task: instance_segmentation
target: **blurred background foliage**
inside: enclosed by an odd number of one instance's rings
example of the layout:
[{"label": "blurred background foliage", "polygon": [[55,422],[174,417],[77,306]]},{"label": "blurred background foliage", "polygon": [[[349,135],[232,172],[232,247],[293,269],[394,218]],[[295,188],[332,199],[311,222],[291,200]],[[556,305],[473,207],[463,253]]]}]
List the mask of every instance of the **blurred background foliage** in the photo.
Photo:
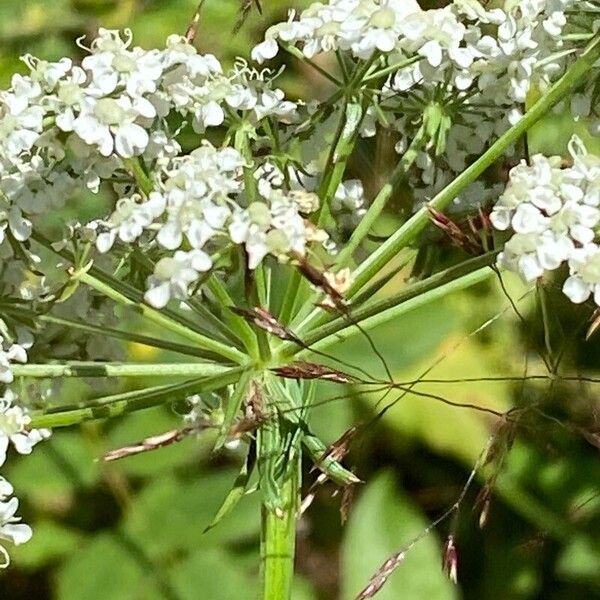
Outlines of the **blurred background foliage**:
[{"label": "blurred background foliage", "polygon": [[[155,408],[115,422],[86,424],[80,430],[59,431],[28,458],[11,457],[7,474],[23,503],[21,514],[35,528],[32,542],[11,550],[13,565],[0,575],[0,597],[9,599],[106,600],[192,599],[245,600],[255,595],[258,567],[259,500],[256,494],[249,496],[218,526],[204,534],[241,466],[241,456],[234,450],[213,457],[208,439],[190,438],[160,451],[109,464],[97,462],[103,452],[176,427],[180,419],[173,409]],[[556,420],[525,421],[518,429],[510,454],[501,453],[466,496],[455,531],[459,554],[459,582],[456,587],[442,573],[440,559],[448,523],[426,537],[410,554],[379,595],[380,600],[513,599],[600,599],[600,463],[598,455],[600,404],[593,385],[544,381],[534,384],[481,381],[422,385],[419,389],[464,402],[504,410],[512,406],[536,405]],[[376,568],[455,501],[495,424],[488,414],[447,406],[428,398],[408,396],[392,408],[355,444],[348,461],[366,483],[358,489],[348,523],[340,525],[339,498],[323,488],[299,526],[295,600],[351,599],[363,586]],[[591,308],[567,305],[551,281],[543,288],[551,319],[542,320],[539,294],[529,293],[517,304],[523,319],[517,318],[503,291],[492,279],[479,287],[414,311],[373,334],[397,378],[413,379],[442,358],[428,376],[439,378],[472,378],[543,373],[537,353],[548,343],[562,357],[561,372],[576,374],[585,369],[592,373],[600,361],[600,337],[582,342]],[[8,86],[12,72],[25,70],[17,58],[26,52],[49,59],[77,55],[74,38],[93,34],[98,26],[133,29],[136,43],[149,47],[162,44],[169,33],[184,32],[196,7],[195,0],[0,0],[0,85]],[[262,17],[253,10],[241,30],[232,34],[240,6],[238,0],[206,0],[196,44],[201,51],[214,53],[228,63],[255,43],[269,23],[284,18],[288,7],[305,7],[306,1],[264,0]],[[313,409],[313,428],[329,443],[353,424],[373,417],[378,397],[356,399],[348,389],[348,397]],[[567,113],[547,119],[529,137],[532,151],[563,152],[575,125]],[[363,144],[351,168],[373,190],[380,185],[394,159],[391,151]],[[281,82],[292,96],[326,93],[323,83],[296,62],[282,75]],[[373,372],[382,369],[362,337],[355,337],[337,351]],[[131,344],[124,349],[132,360],[171,360],[168,354]],[[486,528],[479,529],[475,498],[482,489],[492,489]],[[90,392],[86,383],[64,385],[61,401],[74,402]],[[508,293],[517,300],[527,291],[517,281],[507,280]],[[394,225],[394,203],[377,230],[390,231]],[[452,252],[444,240],[433,241],[443,258]],[[323,399],[340,391],[325,385],[318,393]],[[143,332],[144,325],[129,318],[125,326]],[[102,210],[97,204],[81,208],[87,212]],[[125,384],[140,388],[143,380]]]}]

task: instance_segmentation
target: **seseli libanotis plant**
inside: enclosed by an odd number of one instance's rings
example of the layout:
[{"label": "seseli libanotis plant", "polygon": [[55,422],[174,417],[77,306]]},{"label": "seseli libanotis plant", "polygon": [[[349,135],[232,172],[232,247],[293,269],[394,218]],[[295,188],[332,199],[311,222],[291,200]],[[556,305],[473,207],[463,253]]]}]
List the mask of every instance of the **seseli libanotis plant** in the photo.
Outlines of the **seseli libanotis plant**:
[{"label": "seseli libanotis plant", "polygon": [[[255,484],[262,499],[261,574],[264,599],[289,598],[293,573],[295,525],[316,487],[328,480],[345,492],[361,480],[341,463],[360,427],[329,447],[311,432],[310,409],[323,382],[357,385],[359,389],[418,393],[418,382],[394,383],[388,369],[379,379],[328,354],[351,335],[363,336],[366,351],[379,353],[368,332],[416,307],[510,269],[530,283],[567,264],[564,292],[573,302],[600,301],[600,162],[578,137],[570,141],[570,158],[528,156],[527,131],[553,110],[573,110],[596,136],[600,131],[600,0],[541,0],[489,2],[457,0],[442,9],[422,10],[415,0],[335,0],[316,4],[267,30],[264,41],[228,69],[215,56],[198,54],[189,36],[171,35],[163,48],[146,50],[134,45],[131,32],[100,29],[96,39],[76,41],[87,53],[80,65],[67,58],[52,63],[26,54],[27,75],[14,74],[10,89],[0,92],[0,250],[2,254],[0,379],[4,387],[0,421],[1,464],[9,451],[27,454],[54,429],[123,415],[161,404],[187,403],[180,429],[107,454],[111,461],[197,434],[212,437],[216,451],[241,441],[247,453],[245,466],[217,521]],[[367,195],[363,182],[349,175],[349,163],[362,139],[386,135],[396,141],[397,164],[381,188]],[[60,381],[68,377],[102,378],[169,377],[169,383],[90,399],[74,406],[61,401]],[[301,61],[330,87],[328,98],[289,99],[278,86],[282,60]],[[27,542],[33,533],[16,515],[18,502],[8,481],[0,479],[0,538],[16,544]],[[123,363],[122,340],[175,352],[180,358],[168,363]],[[399,225],[389,237],[373,241],[373,226],[402,188],[411,194],[394,216]],[[446,235],[462,249],[442,268],[429,258],[428,245],[434,235]],[[102,192],[112,203],[99,214],[59,225],[55,214],[89,213],[90,195]],[[404,556],[391,557],[357,597],[373,597]],[[153,325],[152,336],[134,333],[118,324],[130,314]],[[304,460],[314,462],[318,475],[301,482]],[[56,332],[68,332],[68,345],[53,353]],[[399,291],[387,292],[386,282],[405,280],[412,264],[412,275]],[[491,167],[513,167],[507,178],[490,176]]]}]

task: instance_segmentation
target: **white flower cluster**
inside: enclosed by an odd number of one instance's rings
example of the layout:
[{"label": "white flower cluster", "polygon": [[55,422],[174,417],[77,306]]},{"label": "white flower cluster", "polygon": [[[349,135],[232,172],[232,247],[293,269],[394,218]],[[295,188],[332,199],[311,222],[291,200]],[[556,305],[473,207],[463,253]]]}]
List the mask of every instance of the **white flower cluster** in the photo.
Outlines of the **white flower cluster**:
[{"label": "white flower cluster", "polygon": [[181,150],[174,136],[169,133],[166,117],[173,113],[190,120],[197,132],[203,132],[207,127],[223,125],[229,115],[257,123],[266,118],[292,123],[296,117],[296,104],[286,99],[282,91],[273,87],[268,69],[257,73],[241,60],[230,73],[224,73],[219,61],[213,55],[200,55],[184,38],[174,35],[169,37],[164,49],[145,50],[132,45],[131,31],[126,30],[123,38],[118,31],[100,29],[80,67],[66,57],[52,64],[28,55],[23,58],[31,72],[27,76],[13,75],[10,90],[0,91],[0,245],[4,239],[6,230],[19,242],[28,239],[32,230],[32,219],[62,205],[79,190],[87,188],[95,192],[103,180],[119,180],[126,172],[124,160],[140,155],[149,164],[177,154]]},{"label": "white flower cluster", "polygon": [[523,162],[511,170],[509,183],[492,212],[490,218],[495,228],[503,231],[509,229],[515,232],[505,245],[498,258],[498,266],[519,273],[525,281],[533,281],[564,264],[568,263],[570,275],[563,286],[564,293],[575,303],[585,302],[593,293],[596,304],[600,305],[600,248],[596,242],[600,217],[600,158],[588,153],[580,140],[574,136],[569,145],[573,166],[563,168],[561,157],[547,158],[541,155],[532,156],[531,166]]},{"label": "white flower cluster", "polygon": [[253,49],[252,57],[259,62],[272,58],[278,53],[278,41],[282,43],[301,44],[304,55],[309,58],[319,53],[335,50],[349,50],[357,58],[369,58],[375,51],[390,52],[396,48],[399,37],[403,35],[406,21],[408,16],[421,10],[416,0],[332,0],[327,4],[315,3],[301,13],[297,20],[295,10],[290,11],[288,21],[273,26],[266,32],[265,41]]},{"label": "white flower cluster", "polygon": [[[10,389],[5,389],[3,396],[0,396],[0,467],[6,462],[8,446],[12,444],[15,450],[21,454],[30,454],[36,444],[49,436],[50,432],[45,429],[34,429],[30,428],[31,419],[26,409],[19,405],[17,395]],[[20,544],[29,540],[32,534],[30,526],[19,523],[20,518],[14,516],[18,507],[18,498],[6,499],[13,494],[13,488],[6,479],[0,476],[0,540],[10,541],[15,544]],[[0,382],[5,385],[13,382],[13,376],[10,365],[13,361],[23,363],[27,361],[27,353],[24,345],[16,343],[7,342],[0,336]],[[0,554],[3,560],[0,564],[0,568],[6,567],[9,563],[8,551],[0,544]]]},{"label": "white flower cluster", "polygon": [[239,151],[229,147],[218,149],[206,142],[188,155],[174,158],[166,164],[154,191],[145,199],[138,194],[120,199],[113,214],[105,221],[96,221],[92,225],[97,234],[96,245],[101,252],[108,252],[117,238],[126,243],[137,242],[146,231],[150,242],[165,251],[175,251],[157,260],[153,275],[149,277],[146,301],[158,308],[165,306],[171,298],[184,299],[188,297],[190,286],[213,265],[212,254],[232,244],[242,245],[247,253],[249,269],[255,269],[268,253],[284,261],[296,254],[304,257],[307,244],[312,241],[325,242],[323,233],[315,229],[302,215],[312,212],[319,206],[316,194],[302,189],[285,190],[283,173],[267,162],[254,171],[257,197],[249,201],[244,179],[244,169],[249,169]]},{"label": "white flower cluster", "polygon": [[[572,0],[530,0],[523,2],[508,0],[492,9],[479,0],[456,0],[442,9],[422,10],[415,0],[331,0],[327,3],[317,2],[299,14],[291,10],[288,21],[267,29],[264,41],[253,50],[252,57],[260,63],[276,55],[280,45],[299,45],[307,58],[329,51],[348,51],[355,59],[375,59],[371,73],[386,65],[393,70],[375,100],[378,109],[370,105],[362,130],[364,136],[376,135],[376,121],[401,133],[397,151],[402,153],[423,124],[428,138],[420,149],[410,181],[418,205],[430,199],[522,116],[525,101],[530,89],[544,89],[561,74],[570,55],[562,34],[568,22],[568,11],[585,10],[584,18],[589,20],[589,31],[594,30],[591,3]],[[479,186],[461,195],[454,203],[458,208],[469,209],[497,196],[498,186],[488,186],[482,197]],[[591,85],[579,103],[580,112],[590,114]]]},{"label": "white flower cluster", "polygon": [[[16,497],[9,498],[13,493],[13,488],[11,484],[1,476],[0,478],[0,540],[8,541],[16,545],[24,543],[30,540],[32,535],[32,530],[28,525],[20,522],[20,517],[15,516],[17,511],[19,502]],[[0,554],[3,560],[0,564],[0,568],[4,568],[8,566],[10,562],[9,554],[5,548],[0,543]]]},{"label": "white flower cluster", "polygon": [[31,421],[28,411],[16,403],[18,399],[15,393],[10,389],[5,391],[4,396],[0,397],[0,467],[6,460],[6,455],[9,443],[12,443],[16,451],[21,454],[30,454],[35,445],[50,435],[49,431],[44,429],[33,429],[29,428]]},{"label": "white flower cluster", "polygon": [[[428,11],[409,17],[413,23],[414,51],[422,54],[424,48],[429,49],[422,59],[392,75],[384,88],[380,107],[390,115],[388,120],[402,136],[396,150],[403,152],[421,124],[427,129],[429,137],[416,162],[417,170],[411,178],[417,201],[429,200],[463,170],[505,131],[522,117],[526,99],[531,89],[544,89],[562,73],[569,55],[565,50],[562,33],[567,23],[566,10],[575,6],[573,0],[538,0],[518,3],[506,2],[505,8],[488,10],[475,0],[457,0],[443,9]],[[492,185],[481,195],[476,196],[468,191],[455,201],[456,207],[468,209],[473,207],[472,198],[479,207],[499,190]],[[399,44],[405,52],[411,48],[401,40]]]},{"label": "white flower cluster", "polygon": [[[7,235],[19,242],[28,240],[37,221],[85,189],[97,192],[103,182],[109,183],[120,197],[110,218],[90,223],[86,231],[94,231],[99,252],[107,252],[117,240],[129,244],[151,240],[161,250],[176,252],[160,257],[149,283],[148,301],[162,307],[170,297],[185,298],[190,284],[213,265],[206,244],[216,251],[232,244],[244,244],[254,269],[268,253],[287,259],[293,253],[304,254],[305,246],[316,235],[298,212],[304,209],[301,191],[285,190],[284,179],[267,194],[260,194],[260,180],[256,199],[247,195],[242,171],[256,169],[251,160],[246,164],[237,150],[227,147],[217,150],[207,142],[185,157],[170,125],[188,119],[200,134],[208,127],[245,123],[251,137],[263,121],[291,124],[297,120],[297,105],[274,86],[271,71],[251,69],[241,58],[227,74],[213,55],[200,55],[182,36],[169,36],[165,49],[144,50],[132,44],[131,33],[100,29],[80,67],[67,58],[51,64],[28,55],[24,59],[31,72],[28,76],[14,75],[10,90],[0,92],[0,244],[3,258],[19,259],[12,256],[13,245],[5,242]],[[145,196],[132,190],[132,162],[151,173],[155,190]]]}]

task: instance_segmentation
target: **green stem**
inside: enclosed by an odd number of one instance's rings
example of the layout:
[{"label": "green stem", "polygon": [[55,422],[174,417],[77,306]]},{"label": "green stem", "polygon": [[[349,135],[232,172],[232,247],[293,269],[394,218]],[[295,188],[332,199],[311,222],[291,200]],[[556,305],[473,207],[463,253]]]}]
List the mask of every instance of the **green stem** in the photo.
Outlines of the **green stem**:
[{"label": "green stem", "polygon": [[[141,303],[143,300],[143,292],[124,281],[120,280],[93,264],[87,271],[91,275],[107,286],[115,290],[135,303]],[[55,249],[51,241],[37,231],[33,230],[31,238],[48,250],[69,261],[74,264],[82,265],[81,261],[77,262],[73,253],[64,248],[59,250]],[[196,323],[188,319],[182,315],[167,308],[162,308],[161,313],[174,321],[187,328],[197,332],[206,334],[209,333]]]},{"label": "green stem", "polygon": [[333,143],[323,172],[324,176],[318,192],[321,204],[321,211],[319,215],[319,225],[323,225],[327,214],[326,211],[342,180],[348,160],[354,148],[359,128],[363,118],[364,112],[361,105],[357,103],[348,103],[342,112]]},{"label": "green stem", "polygon": [[[133,333],[116,329],[89,324],[78,321],[46,314],[38,315],[32,312],[32,317],[39,321],[62,326],[69,328],[88,332],[93,334],[106,336],[152,347],[171,351],[190,356],[206,357],[207,353],[200,349],[190,345],[181,344],[148,336]],[[23,312],[20,308],[15,310],[22,316]]]},{"label": "green stem", "polygon": [[196,379],[178,384],[174,384],[159,386],[112,395],[92,400],[83,405],[59,407],[32,413],[31,428],[52,428],[69,426],[81,423],[88,420],[110,418],[182,399],[191,394],[213,391],[224,387],[237,381],[243,371],[243,367],[231,368],[224,373],[208,378]]},{"label": "green stem", "polygon": [[364,77],[363,81],[366,82],[383,77],[397,71],[407,67],[422,59],[422,56],[417,55],[395,64],[389,66],[382,69],[374,72]]},{"label": "green stem", "polygon": [[416,159],[419,151],[422,147],[424,143],[426,130],[424,125],[422,125],[413,139],[410,145],[394,169],[389,180],[381,189],[338,257],[336,261],[336,267],[342,267],[350,260],[354,252],[367,235],[395,190],[405,177],[409,169]]},{"label": "green stem", "polygon": [[[475,285],[484,281],[493,275],[494,271],[486,267],[444,285],[405,301],[367,318],[361,317],[360,322],[363,329],[368,331],[392,321],[405,314],[429,303],[443,298],[449,294]],[[335,333],[326,337],[322,333],[318,336],[321,338],[310,347],[321,351],[337,342],[341,342],[350,337],[357,334],[358,330],[351,323],[347,323]]]},{"label": "green stem", "polygon": [[134,177],[141,191],[147,196],[153,191],[153,183],[146,173],[141,164],[139,158],[135,157],[133,158],[124,159],[124,163]]},{"label": "green stem", "polygon": [[247,359],[246,355],[235,348],[214,340],[194,331],[164,315],[159,311],[143,303],[134,302],[119,292],[88,273],[80,271],[73,274],[78,280],[118,303],[128,307],[141,314],[149,320],[196,343],[200,347],[213,352],[238,363],[244,363]]},{"label": "green stem", "polygon": [[[351,322],[345,318],[339,318],[329,323],[316,327],[302,337],[305,344],[320,350],[355,334],[356,330],[352,322],[359,323],[365,330],[384,323],[398,316],[459,289],[464,289],[489,277],[494,272],[488,267],[494,262],[497,252],[493,252],[464,262],[416,283],[385,299],[373,302],[358,308],[351,313]],[[287,342],[280,347],[277,355],[283,362],[297,354],[308,354],[311,350],[306,350],[291,342]]]},{"label": "green stem", "polygon": [[216,299],[223,308],[223,318],[239,337],[246,349],[253,358],[257,358],[259,355],[257,337],[252,329],[245,319],[231,311],[231,307],[235,304],[223,282],[219,279],[217,275],[213,274],[207,281],[207,286]]},{"label": "green stem", "polygon": [[262,600],[291,600],[294,565],[297,514],[299,507],[299,494],[300,476],[299,461],[300,453],[293,459],[297,463],[294,468],[289,468],[290,474],[282,483],[280,490],[281,505],[277,511],[264,505],[262,507],[261,544],[261,560]]},{"label": "green stem", "polygon": [[51,378],[58,377],[160,377],[166,376],[173,377],[210,377],[227,372],[231,369],[222,365],[206,363],[103,363],[70,361],[62,364],[39,364],[11,365],[11,371],[15,377]]},{"label": "green stem", "polygon": [[333,76],[311,59],[306,57],[298,48],[289,44],[281,44],[280,46],[287,52],[299,60],[307,64],[320,74],[325,78],[338,87],[343,87],[343,83]]},{"label": "green stem", "polygon": [[[320,210],[318,216],[318,226],[324,226],[330,214],[329,205],[343,178],[348,160],[354,148],[358,132],[364,113],[362,107],[355,103],[347,103],[342,110],[329,155],[323,171],[323,178],[319,188]],[[308,285],[302,278],[300,272],[296,270],[290,275],[285,292],[281,310],[279,316],[281,322],[288,323],[294,314],[298,305],[304,301]]]}]

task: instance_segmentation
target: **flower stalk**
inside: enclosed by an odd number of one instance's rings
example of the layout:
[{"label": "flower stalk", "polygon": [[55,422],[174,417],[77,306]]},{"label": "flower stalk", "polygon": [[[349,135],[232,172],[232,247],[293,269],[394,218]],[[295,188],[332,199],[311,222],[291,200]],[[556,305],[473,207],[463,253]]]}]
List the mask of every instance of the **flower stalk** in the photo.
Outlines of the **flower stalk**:
[{"label": "flower stalk", "polygon": [[280,492],[280,506],[278,511],[263,504],[262,509],[261,536],[261,558],[262,600],[288,600],[292,598],[292,585],[293,581],[297,518],[299,506],[299,493],[300,477],[299,464],[294,468],[290,469],[290,474],[283,482]]}]

